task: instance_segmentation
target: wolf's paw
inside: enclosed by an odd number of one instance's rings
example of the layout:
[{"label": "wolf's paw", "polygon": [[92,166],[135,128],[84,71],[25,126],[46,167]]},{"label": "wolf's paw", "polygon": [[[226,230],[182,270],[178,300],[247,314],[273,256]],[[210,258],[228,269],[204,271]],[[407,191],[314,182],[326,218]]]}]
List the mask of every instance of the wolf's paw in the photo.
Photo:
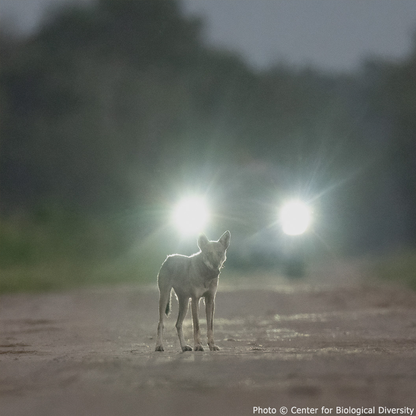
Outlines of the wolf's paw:
[{"label": "wolf's paw", "polygon": [[163,346],[161,345],[157,345],[155,349],[155,351],[163,352],[164,350]]},{"label": "wolf's paw", "polygon": [[186,345],[182,347],[182,351],[184,352],[188,351],[192,351],[192,347],[188,345]]},{"label": "wolf's paw", "polygon": [[195,351],[204,351],[204,347],[203,349],[202,345],[195,345],[194,350]]},{"label": "wolf's paw", "polygon": [[220,349],[219,347],[213,344],[209,345],[210,350],[213,351],[219,351]]}]

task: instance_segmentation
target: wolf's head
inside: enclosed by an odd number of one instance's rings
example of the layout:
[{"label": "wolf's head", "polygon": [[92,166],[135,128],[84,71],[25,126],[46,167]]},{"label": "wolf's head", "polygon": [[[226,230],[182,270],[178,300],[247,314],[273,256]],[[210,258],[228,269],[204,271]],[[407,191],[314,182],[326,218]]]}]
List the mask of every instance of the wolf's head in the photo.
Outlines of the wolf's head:
[{"label": "wolf's head", "polygon": [[219,271],[222,267],[226,259],[226,251],[229,247],[231,235],[230,231],[225,231],[218,241],[209,241],[207,237],[203,234],[200,235],[198,239],[198,245],[201,251],[202,255],[202,259],[205,265],[212,270],[217,270]]}]

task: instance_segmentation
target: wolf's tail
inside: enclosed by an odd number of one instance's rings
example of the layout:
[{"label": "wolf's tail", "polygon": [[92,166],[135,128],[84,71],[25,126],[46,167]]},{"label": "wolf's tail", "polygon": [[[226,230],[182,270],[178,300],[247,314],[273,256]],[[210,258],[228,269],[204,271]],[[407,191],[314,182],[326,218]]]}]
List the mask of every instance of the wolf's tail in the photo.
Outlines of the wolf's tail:
[{"label": "wolf's tail", "polygon": [[166,316],[170,316],[169,315],[171,311],[171,304],[172,292],[172,288],[170,291],[168,300],[165,311]]}]

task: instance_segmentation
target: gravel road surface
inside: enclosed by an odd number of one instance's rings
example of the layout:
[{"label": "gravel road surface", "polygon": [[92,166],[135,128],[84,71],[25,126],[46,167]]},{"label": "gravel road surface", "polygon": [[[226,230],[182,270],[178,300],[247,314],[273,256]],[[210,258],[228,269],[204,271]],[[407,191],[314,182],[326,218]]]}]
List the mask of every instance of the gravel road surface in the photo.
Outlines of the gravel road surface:
[{"label": "gravel road surface", "polygon": [[[178,303],[173,299],[173,314],[167,319],[165,352],[154,352],[158,296],[156,286],[146,287],[137,285],[91,288],[58,293],[1,295],[0,300],[0,416],[71,416],[196,415],[243,416],[267,412],[279,414],[284,405],[289,414],[356,414],[368,412],[385,415],[397,408],[397,414],[409,414],[416,406],[416,294],[406,289],[339,277],[309,278],[293,282],[278,277],[253,275],[250,282],[245,281],[236,285],[224,278],[220,283],[216,306],[215,337],[220,352],[180,352],[174,326]],[[191,318],[188,313],[184,328],[186,339],[192,340]],[[205,320],[200,324],[205,338]]]}]

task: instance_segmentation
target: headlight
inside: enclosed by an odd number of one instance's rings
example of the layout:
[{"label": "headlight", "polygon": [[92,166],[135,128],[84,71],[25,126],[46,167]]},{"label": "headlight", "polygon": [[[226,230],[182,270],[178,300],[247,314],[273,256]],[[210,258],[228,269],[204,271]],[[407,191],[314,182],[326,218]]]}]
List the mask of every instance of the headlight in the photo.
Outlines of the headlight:
[{"label": "headlight", "polygon": [[302,234],[307,230],[311,223],[312,219],[312,212],[310,208],[304,203],[298,200],[293,200],[288,202],[283,205],[280,211],[279,219],[283,230],[285,234],[292,235],[298,235]]},{"label": "headlight", "polygon": [[204,199],[200,197],[187,197],[180,201],[175,208],[173,214],[173,221],[176,227],[184,234],[194,234],[202,231],[209,219],[209,213]]}]

